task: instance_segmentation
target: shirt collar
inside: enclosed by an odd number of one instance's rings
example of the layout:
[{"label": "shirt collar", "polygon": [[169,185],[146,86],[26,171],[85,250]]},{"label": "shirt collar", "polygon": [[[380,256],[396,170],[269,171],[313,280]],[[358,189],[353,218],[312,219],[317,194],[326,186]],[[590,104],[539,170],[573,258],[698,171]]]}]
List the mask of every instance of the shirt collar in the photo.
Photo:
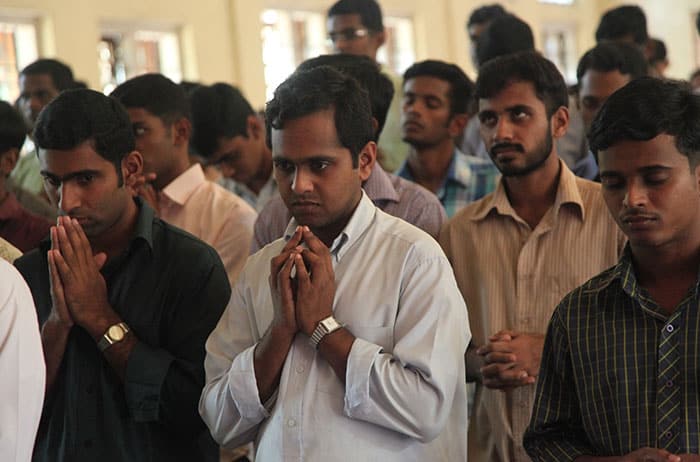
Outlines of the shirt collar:
[{"label": "shirt collar", "polygon": [[155,211],[144,201],[140,197],[136,197],[135,200],[139,209],[136,223],[131,241],[132,246],[136,240],[141,240],[145,241],[149,248],[153,249],[153,221],[155,217]]},{"label": "shirt collar", "polygon": [[182,206],[186,203],[189,198],[198,187],[206,181],[206,178],[200,164],[196,163],[176,178],[162,190],[162,194],[174,202]]},{"label": "shirt collar", "polygon": [[448,169],[445,183],[450,181],[459,183],[462,187],[466,188],[471,184],[472,170],[470,166],[469,160],[465,154],[456,147],[454,148],[453,156]]},{"label": "shirt collar", "polygon": [[[562,205],[567,204],[572,204],[579,210],[581,222],[585,220],[585,208],[578,187],[576,177],[560,158],[560,174],[555,201],[553,205],[553,216],[557,216]],[[508,215],[516,218],[517,214],[510,203],[505,190],[504,179],[502,176],[498,181],[495,192],[487,199],[486,206],[473,216],[473,221],[479,221],[485,219],[492,210],[502,215]]]},{"label": "shirt collar", "polygon": [[[632,251],[629,242],[627,242],[618,262],[599,283],[589,290],[599,292],[607,288],[614,283],[619,283],[623,291],[631,298],[638,301],[641,309],[655,317],[666,320],[668,316],[638,283],[634,268]],[[693,296],[697,299],[700,288],[700,267],[696,281],[693,287]]]},{"label": "shirt collar", "polygon": [[[331,245],[330,250],[331,254],[335,257],[336,262],[340,260],[343,256],[364,233],[374,219],[377,209],[364,190],[362,190],[362,196],[352,216],[344,228]],[[295,218],[292,217],[285,231],[284,236],[285,242],[290,239],[299,225]]]},{"label": "shirt collar", "polygon": [[388,174],[383,170],[379,164],[375,162],[369,177],[363,185],[363,188],[371,200],[376,203],[378,201],[384,201],[399,202],[399,196],[394,187]]}]

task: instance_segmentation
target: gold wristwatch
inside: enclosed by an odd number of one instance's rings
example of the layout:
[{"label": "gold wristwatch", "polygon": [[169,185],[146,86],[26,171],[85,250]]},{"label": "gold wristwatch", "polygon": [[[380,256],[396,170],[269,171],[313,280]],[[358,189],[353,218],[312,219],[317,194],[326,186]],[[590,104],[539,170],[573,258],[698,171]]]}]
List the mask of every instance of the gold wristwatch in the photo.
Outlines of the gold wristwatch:
[{"label": "gold wristwatch", "polygon": [[120,322],[109,327],[97,344],[98,348],[102,352],[114,344],[122,341],[130,330],[126,323]]}]

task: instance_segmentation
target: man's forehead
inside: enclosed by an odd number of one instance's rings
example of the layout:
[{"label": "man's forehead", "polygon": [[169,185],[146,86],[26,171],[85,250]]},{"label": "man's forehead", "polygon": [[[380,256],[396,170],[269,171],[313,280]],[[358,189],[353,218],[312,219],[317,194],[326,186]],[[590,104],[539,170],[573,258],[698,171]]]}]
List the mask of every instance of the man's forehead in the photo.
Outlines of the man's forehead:
[{"label": "man's forehead", "polygon": [[532,107],[541,104],[544,108],[544,102],[537,97],[533,83],[525,81],[512,81],[507,84],[497,92],[488,98],[483,97],[478,99],[478,106],[480,111],[486,108],[501,107],[507,108],[517,106],[523,106]]},{"label": "man's forehead", "polygon": [[409,78],[404,84],[404,92],[419,96],[436,96],[445,97],[448,95],[450,88],[450,83],[436,76],[424,75]]},{"label": "man's forehead", "polygon": [[52,78],[50,74],[21,74],[19,80],[20,84],[23,88],[27,87],[47,89],[52,90],[57,92],[58,90],[55,86]]},{"label": "man's forehead", "polygon": [[340,14],[328,17],[329,29],[337,31],[348,28],[361,28],[365,26],[362,23],[362,19],[360,14]]}]

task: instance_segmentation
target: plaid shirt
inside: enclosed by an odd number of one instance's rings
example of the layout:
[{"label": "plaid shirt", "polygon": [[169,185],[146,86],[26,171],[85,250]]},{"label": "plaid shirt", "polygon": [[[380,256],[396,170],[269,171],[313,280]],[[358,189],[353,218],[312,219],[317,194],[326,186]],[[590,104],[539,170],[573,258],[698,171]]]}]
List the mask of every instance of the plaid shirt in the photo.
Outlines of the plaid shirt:
[{"label": "plaid shirt", "polygon": [[[673,314],[667,315],[651,298],[647,291],[637,283],[628,246],[618,264],[595,277],[565,297],[554,313],[549,326],[543,352],[532,419],[524,438],[524,446],[534,461],[570,461],[581,455],[604,456],[620,456],[645,446],[663,448],[673,453],[698,453],[700,449],[700,319],[698,283],[694,285]],[[671,427],[662,427],[662,422],[672,412],[677,412],[677,422]]]},{"label": "plaid shirt", "polygon": [[[445,178],[436,194],[444,207],[448,217],[452,217],[459,209],[472,202],[479,199],[493,191],[500,173],[491,160],[466,155],[456,147]],[[395,174],[410,181],[415,181],[406,161]]]}]

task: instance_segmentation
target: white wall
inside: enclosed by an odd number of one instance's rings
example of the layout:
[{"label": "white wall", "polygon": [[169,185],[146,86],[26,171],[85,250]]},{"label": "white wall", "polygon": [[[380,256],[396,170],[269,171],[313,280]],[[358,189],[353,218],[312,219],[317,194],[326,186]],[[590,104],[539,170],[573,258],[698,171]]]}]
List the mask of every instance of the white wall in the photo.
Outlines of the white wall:
[{"label": "white wall", "polygon": [[[0,16],[27,15],[39,18],[41,37],[40,55],[57,57],[71,64],[77,76],[96,88],[99,82],[96,53],[100,22],[140,22],[146,25],[166,25],[181,28],[184,78],[206,82],[225,81],[237,84],[257,107],[263,105],[265,92],[261,55],[260,14],[264,8],[291,8],[325,12],[333,0],[16,0],[2,0]],[[475,75],[470,63],[465,25],[468,15],[475,7],[493,0],[379,0],[386,14],[414,17],[417,59],[435,58],[455,62],[464,68],[471,76]],[[650,32],[666,41],[671,59],[670,76],[685,78],[695,66],[695,32],[691,14],[700,9],[700,0],[638,0],[639,4],[647,11]],[[504,6],[521,17],[533,27],[537,44],[541,40],[539,29],[546,23],[568,24],[576,29],[577,55],[581,54],[594,44],[593,34],[601,12],[610,7],[629,2],[613,0],[577,0],[573,6],[545,5],[536,0],[502,0]]]}]

